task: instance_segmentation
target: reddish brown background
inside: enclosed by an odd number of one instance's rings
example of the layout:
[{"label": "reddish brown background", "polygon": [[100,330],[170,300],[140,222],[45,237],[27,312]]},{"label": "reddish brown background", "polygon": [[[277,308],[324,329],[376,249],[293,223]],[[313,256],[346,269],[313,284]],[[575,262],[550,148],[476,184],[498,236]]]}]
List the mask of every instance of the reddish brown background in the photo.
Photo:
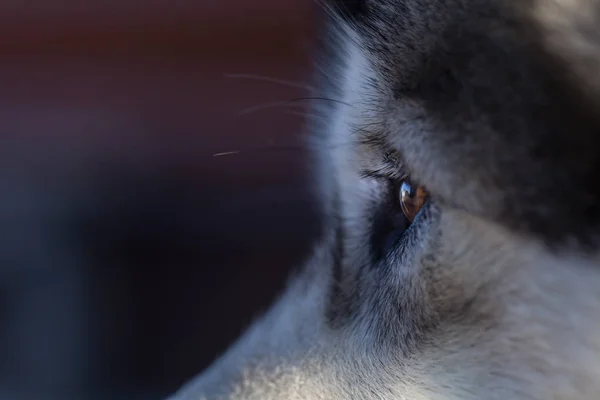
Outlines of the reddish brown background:
[{"label": "reddish brown background", "polygon": [[[307,84],[310,74],[314,17],[313,0],[158,0],[18,1],[0,1],[0,291],[0,350],[9,356],[0,368],[0,391],[27,393],[33,398],[159,398],[205,367],[271,299],[291,266],[300,260],[318,227],[309,188],[308,164],[302,146],[302,108],[274,107],[243,115],[240,111],[258,105],[306,96],[304,89],[256,80],[226,78],[225,73],[257,74]],[[215,153],[244,149],[240,154],[214,157]]]}]

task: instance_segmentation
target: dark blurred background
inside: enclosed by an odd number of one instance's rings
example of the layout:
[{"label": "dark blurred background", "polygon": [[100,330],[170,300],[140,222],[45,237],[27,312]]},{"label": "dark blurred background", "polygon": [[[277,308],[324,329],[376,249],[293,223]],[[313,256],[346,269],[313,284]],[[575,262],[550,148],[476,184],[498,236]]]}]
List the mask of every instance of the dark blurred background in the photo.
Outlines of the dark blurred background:
[{"label": "dark blurred background", "polygon": [[[105,399],[160,399],[207,366],[275,296],[290,268],[301,260],[318,228],[309,183],[309,165],[303,146],[303,101],[278,106],[277,102],[307,96],[315,21],[313,0],[62,0],[3,0],[0,11],[0,399],[52,400]],[[255,75],[295,82],[297,86],[234,75]]]}]

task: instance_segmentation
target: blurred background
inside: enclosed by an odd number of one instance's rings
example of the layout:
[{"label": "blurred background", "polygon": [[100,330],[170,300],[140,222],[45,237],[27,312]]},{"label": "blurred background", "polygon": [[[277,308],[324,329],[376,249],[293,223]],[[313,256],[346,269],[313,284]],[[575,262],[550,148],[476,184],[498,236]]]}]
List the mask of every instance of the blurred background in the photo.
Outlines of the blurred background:
[{"label": "blurred background", "polygon": [[[318,229],[303,138],[303,102],[282,106],[277,103],[307,95],[315,21],[314,0],[85,0],[29,0],[3,0],[0,11],[0,400],[161,399],[208,365],[276,295],[290,268],[301,260]],[[269,81],[258,77],[275,78],[293,83]]]}]

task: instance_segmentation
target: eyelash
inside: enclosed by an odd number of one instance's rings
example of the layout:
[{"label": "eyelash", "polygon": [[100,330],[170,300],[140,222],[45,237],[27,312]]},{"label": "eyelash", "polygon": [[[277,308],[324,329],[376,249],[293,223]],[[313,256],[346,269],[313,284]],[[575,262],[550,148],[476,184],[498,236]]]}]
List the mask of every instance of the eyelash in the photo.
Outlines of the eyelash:
[{"label": "eyelash", "polygon": [[394,184],[399,181],[406,180],[408,177],[408,175],[401,173],[395,169],[394,170],[390,169],[383,168],[376,170],[364,170],[360,171],[360,175],[362,178],[373,179],[380,181],[383,181],[387,183]]}]

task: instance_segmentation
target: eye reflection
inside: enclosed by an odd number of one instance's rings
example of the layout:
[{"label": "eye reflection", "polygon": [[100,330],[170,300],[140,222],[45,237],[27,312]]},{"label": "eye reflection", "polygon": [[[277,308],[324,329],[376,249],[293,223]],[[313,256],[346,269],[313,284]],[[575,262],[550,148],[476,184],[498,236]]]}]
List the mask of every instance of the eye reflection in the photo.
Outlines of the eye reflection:
[{"label": "eye reflection", "polygon": [[427,191],[422,187],[413,185],[408,181],[404,181],[400,188],[399,199],[402,210],[407,219],[412,222],[424,204],[428,196]]}]

